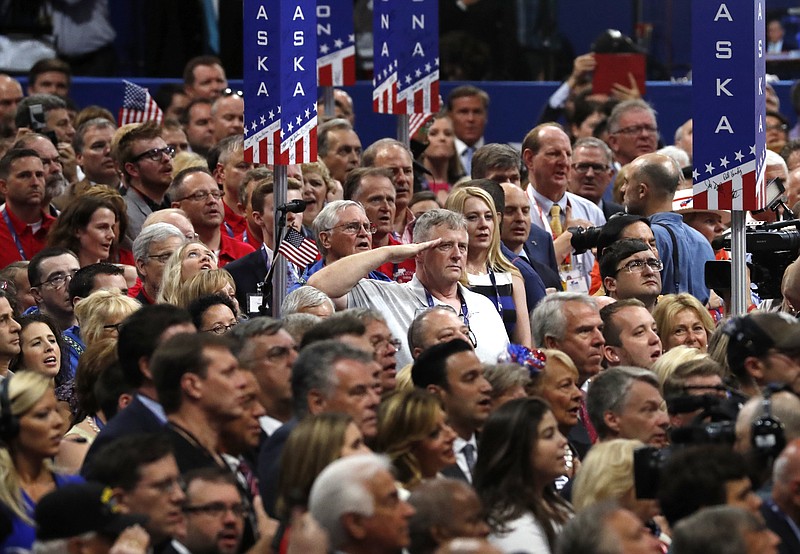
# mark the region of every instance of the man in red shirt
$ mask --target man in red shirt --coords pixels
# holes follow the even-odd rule
[[[47,233],[55,219],[41,209],[45,193],[45,175],[43,163],[36,151],[29,149],[11,149],[0,161],[0,192],[5,196],[6,202],[5,207],[0,212],[3,220],[0,225],[0,267],[5,267],[15,261],[28,260],[45,246]]]
[[[222,232],[232,236],[240,236],[247,229],[247,222],[244,211],[239,207],[240,189],[245,175],[252,167],[252,163],[243,160],[243,140],[242,135],[226,137],[214,147],[209,155],[209,167],[216,181],[223,191],[223,197],[224,219]]]
[[[222,193],[210,172],[204,168],[194,167],[185,169],[176,175],[167,193],[172,202],[172,207],[184,210],[199,236],[199,240],[218,255],[219,267],[254,251],[252,247],[227,235],[220,230],[223,219]]]

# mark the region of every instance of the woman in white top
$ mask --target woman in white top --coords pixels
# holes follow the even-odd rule
[[[484,505],[492,532],[488,540],[505,552],[521,552],[533,554],[549,554],[555,551],[556,538],[562,527],[572,514],[572,507],[556,493],[553,484],[554,480],[565,473],[567,440],[559,430],[557,421],[546,402],[537,398],[523,398],[510,401],[491,414],[482,430],[478,446],[478,458],[474,473],[474,485]]]

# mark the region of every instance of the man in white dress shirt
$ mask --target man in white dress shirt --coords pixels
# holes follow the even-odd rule
[[[529,180],[526,191],[531,204],[531,215],[532,223],[553,235],[557,262],[562,265],[562,281],[566,283],[567,290],[577,292],[588,292],[591,271],[594,263],[594,257],[591,252],[575,253],[570,243],[572,234],[568,229],[577,225],[585,228],[604,225],[606,220],[601,209],[592,201],[567,191],[572,151],[569,138],[558,124],[546,123],[533,128],[526,136],[522,145],[522,159],[528,170]]]

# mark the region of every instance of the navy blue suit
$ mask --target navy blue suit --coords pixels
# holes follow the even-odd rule
[[[87,453],[80,473],[85,476],[90,465],[92,457],[106,445],[121,437],[137,434],[160,432],[164,428],[164,424],[143,404],[137,394],[131,403],[111,419],[96,437]]]
[[[225,265],[225,270],[231,274],[236,284],[236,295],[242,312],[249,313],[249,315],[260,315],[257,313],[250,313],[247,298],[247,294],[256,294],[260,283],[263,283],[268,271],[264,258],[263,251],[261,248]]]
[[[279,428],[262,443],[258,458],[257,474],[259,479],[259,489],[263,505],[266,511],[271,517],[275,517],[275,504],[277,499],[281,457],[283,448],[289,435],[299,422],[297,418],[293,418]]]
[[[546,294],[544,282],[537,272],[527,259],[516,254],[501,243],[501,251],[521,273],[525,286],[527,306],[528,312],[532,311],[538,303]]]

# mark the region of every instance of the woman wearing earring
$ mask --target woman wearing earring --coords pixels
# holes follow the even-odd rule
[[[56,408],[56,399],[51,379],[36,372],[26,371],[7,378],[0,384],[0,437],[2,441],[0,448],[0,473],[3,477],[0,489],[0,504],[12,520],[12,531],[2,544],[2,551],[30,550],[35,538],[33,515],[35,506],[44,495],[70,482],[83,482],[82,478],[75,476],[62,476],[53,471],[50,459],[58,454],[63,432],[63,419]]]

